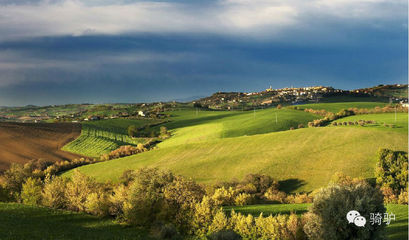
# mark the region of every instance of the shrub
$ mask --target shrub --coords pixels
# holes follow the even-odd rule
[[[134,125],[130,125],[129,127],[128,125],[127,131],[129,136],[132,137],[136,137],[138,132],[138,130],[136,126]]]
[[[206,235],[213,220],[216,214],[217,212],[218,214],[217,206],[212,199],[206,196],[204,196],[201,202],[195,204],[193,209],[194,209],[193,217],[191,223],[191,233],[192,233],[197,236],[202,237]]]
[[[129,188],[124,185],[121,184],[113,188],[113,194],[109,196],[110,206],[109,211],[110,215],[115,216],[120,221],[125,221],[124,217],[124,213],[123,211],[125,202],[127,202],[128,196],[128,189]]]
[[[397,203],[398,201],[398,197],[397,197],[391,187],[384,186],[380,188],[384,197],[384,203]]]
[[[408,174],[408,155],[406,152],[394,151],[386,149],[381,149],[378,154],[378,160],[376,169],[375,173],[376,177],[376,182],[383,187],[390,187],[397,196],[402,190],[407,192]]]
[[[357,211],[369,221],[370,213],[384,213],[386,209],[383,204],[383,199],[382,194],[378,189],[371,186],[365,182],[357,182],[359,183],[345,184],[331,184],[326,188],[323,189],[315,195],[313,204],[308,215],[309,220],[305,223],[304,230],[310,239],[384,239],[384,225],[376,225],[366,224],[364,229],[348,223],[346,216],[349,211],[353,210]]]
[[[173,181],[174,175],[168,172],[162,172],[157,169],[148,169],[146,168],[135,171],[135,180],[130,184],[127,199],[123,205],[123,217],[126,222],[134,225],[147,226],[154,222],[164,219],[167,215],[167,208],[164,208],[164,201],[163,190],[166,185]]]
[[[401,190],[401,192],[398,197],[398,204],[406,204],[407,206],[408,202],[408,192],[403,190]]]
[[[28,177],[22,186],[21,198],[23,203],[29,205],[37,205],[41,202],[42,183],[40,179]]]
[[[290,127],[290,130],[295,130],[295,128],[294,127]]]
[[[238,193],[236,193],[238,192],[231,187],[230,186],[227,190],[223,187],[215,190],[214,194],[211,197],[213,201],[216,205],[221,206],[234,205],[235,199]]]
[[[281,109],[282,107],[281,103],[280,105],[279,103],[277,106],[277,109]]]
[[[253,201],[253,196],[247,193],[241,193],[235,197],[234,202],[236,206],[242,206],[251,204]]]
[[[92,193],[87,196],[85,204],[85,208],[88,213],[99,216],[108,216],[110,211],[110,202],[108,197],[109,195],[101,188],[94,192]]]
[[[284,202],[287,203],[297,203],[295,204],[304,203],[312,203],[313,201],[313,197],[305,193],[302,194],[298,193],[294,195],[289,195],[286,197]]]
[[[69,182],[66,184],[65,193],[67,204],[68,209],[76,211],[86,211],[86,204],[87,198],[91,193],[96,192],[97,184],[95,180],[81,173],[76,169]]]
[[[304,128],[304,124],[298,124],[298,128]]]
[[[287,196],[285,192],[280,191],[274,188],[270,188],[265,192],[264,196],[266,200],[282,203],[284,203]]]
[[[65,208],[66,206],[65,190],[67,182],[66,178],[58,177],[51,178],[47,177],[45,181],[44,187],[42,193],[42,204],[48,207],[60,209],[58,208]]]
[[[191,220],[193,213],[193,206],[197,203],[201,201],[204,195],[204,191],[201,186],[195,183],[193,180],[184,178],[180,176],[176,176],[171,183],[167,184],[164,188],[163,192],[165,204],[164,208],[167,210],[167,220],[175,224],[177,228],[181,230],[182,233],[188,232],[189,224]]]
[[[26,179],[33,176],[32,172],[33,168],[31,163],[28,163],[23,165],[15,163],[12,163],[9,169],[5,171],[2,177],[3,186],[5,190],[9,195],[9,198],[11,198],[11,200],[20,201],[20,195],[22,188],[23,183],[27,180]]]
[[[226,215],[222,209],[218,209],[215,214],[211,224],[209,227],[209,233],[221,232],[229,228],[229,220],[226,216]]]

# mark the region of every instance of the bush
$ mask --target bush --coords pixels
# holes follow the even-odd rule
[[[215,190],[214,194],[211,197],[214,203],[219,206],[223,206],[234,205],[235,199],[238,193],[238,192],[231,187],[230,186],[227,190],[223,187]]]
[[[344,184],[331,184],[326,188],[323,189],[315,195],[313,204],[309,212],[308,217],[309,221],[305,223],[304,230],[310,239],[384,239],[384,225],[369,225],[370,213],[384,213],[386,209],[383,204],[383,196],[379,189],[373,187],[365,182],[357,181],[357,183]],[[360,228],[348,223],[346,217],[347,213],[352,210],[356,210],[369,221],[364,228]]]
[[[73,175],[68,183],[66,184],[65,193],[67,204],[68,209],[76,211],[86,211],[86,205],[87,197],[92,193],[96,192],[97,184],[95,180],[81,173],[77,170],[75,170]]]
[[[241,206],[248,205],[252,203],[254,198],[253,197],[253,196],[247,193],[241,193],[235,197],[234,202],[236,206]]]
[[[33,176],[32,172],[33,168],[31,163],[24,164],[24,165],[13,163],[12,163],[9,169],[5,171],[2,177],[3,186],[5,190],[9,195],[10,196],[8,196],[11,200],[20,201],[20,195],[22,188],[23,183],[27,180],[26,179]]]
[[[304,128],[304,124],[298,124],[298,128]]]
[[[23,203],[29,205],[37,205],[41,202],[42,183],[40,179],[34,178],[29,177],[23,184],[22,187],[21,198]]]
[[[166,218],[168,209],[165,207],[164,202],[163,190],[166,185],[173,181],[174,175],[168,172],[162,172],[157,169],[140,169],[135,172],[135,180],[130,184],[127,198],[123,205],[123,218],[127,223],[142,226],[147,226],[154,222],[162,220]]]
[[[269,200],[270,201],[282,203],[286,202],[285,201],[287,196],[285,192],[280,191],[274,188],[269,188],[265,193],[264,195],[265,199]]]
[[[193,208],[193,217],[191,223],[191,233],[197,236],[201,237],[205,236],[208,232],[211,225],[216,215],[217,214],[215,213],[221,212],[217,210],[217,206],[212,199],[207,196],[204,196],[201,202],[195,204]]]
[[[101,216],[108,216],[110,212],[110,202],[108,197],[109,195],[102,188],[95,192],[94,192],[88,195],[86,199],[85,205],[86,211],[87,212],[94,215]]]
[[[402,190],[407,192],[408,174],[408,155],[406,152],[394,151],[386,149],[381,149],[378,154],[378,160],[376,170],[375,172],[377,185],[378,184],[383,187],[388,187],[392,189],[395,195],[398,195]]]
[[[136,126],[134,125],[130,125],[129,127],[128,125],[127,131],[129,136],[132,137],[136,137],[138,132],[138,130]]]
[[[408,192],[403,190],[402,190],[398,197],[398,204],[406,204],[407,206],[408,202]]]
[[[66,206],[65,190],[66,188],[67,180],[61,177],[54,177],[53,179],[49,178],[46,178],[44,186],[42,193],[42,204],[48,207],[60,209],[65,208]]]

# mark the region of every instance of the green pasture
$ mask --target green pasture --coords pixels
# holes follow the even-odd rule
[[[368,124],[364,126],[366,128],[375,128],[380,130],[395,131],[404,133],[408,133],[408,113],[382,113],[378,114],[368,114],[356,115],[343,118],[337,120],[334,122],[353,122],[361,120],[372,120],[377,122],[374,124]],[[389,124],[395,125],[391,128],[390,126],[384,126],[384,124],[391,125]],[[363,127],[359,126],[353,126],[355,127]],[[347,127],[352,127],[352,126],[344,126]]]

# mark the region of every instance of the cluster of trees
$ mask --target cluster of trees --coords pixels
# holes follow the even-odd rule
[[[256,203],[311,203],[313,198],[311,194],[304,193],[288,194],[280,190],[279,182],[270,176],[261,174],[249,174],[241,181],[235,181],[219,183],[206,189],[207,196],[208,194],[216,204],[222,206],[234,206],[232,205],[241,206]]]
[[[343,109],[339,111],[339,112],[335,114],[331,112],[327,112],[326,110],[304,109],[305,112],[309,112],[310,113],[320,115],[325,117],[323,118],[314,120],[308,123],[309,128],[310,127],[319,127],[328,125],[331,121],[337,120],[337,119],[353,115],[366,114],[384,113],[397,112],[408,112],[408,108],[400,106],[395,106],[389,105],[382,108],[378,107],[376,107],[372,109],[364,109],[366,108],[361,109],[355,108]]]
[[[408,204],[408,153],[401,151],[395,151],[387,149],[381,149],[378,154],[378,160],[376,169],[375,173],[376,177],[376,181],[379,186],[381,186],[381,189],[384,195],[384,199],[386,203],[391,203]]]
[[[133,138],[136,137],[149,137],[153,138],[158,137],[162,139],[165,139],[170,137],[170,133],[166,127],[165,126],[161,126],[158,133],[155,129],[151,129],[151,126],[154,126],[152,125],[148,125],[144,127],[140,128],[138,128],[134,125],[131,125],[127,127],[128,136]]]
[[[341,122],[332,122],[332,124],[330,125],[336,126],[340,126],[345,125],[343,126],[350,125],[356,125],[365,126],[367,124],[376,124],[377,122],[373,120],[360,120],[356,121],[352,122],[353,121],[345,122],[347,121]]]
[[[121,146],[117,149],[110,152],[111,153],[104,154],[99,158],[104,161],[119,158],[128,156],[144,152],[148,150],[144,144],[139,143],[137,146],[125,145]]]
[[[349,224],[345,219],[346,213],[352,209],[359,211],[361,215],[368,217],[371,212],[384,212],[383,197],[381,191],[364,180],[360,179],[353,179],[343,175],[337,175],[329,186],[318,191],[314,196],[314,200],[311,210],[306,214],[299,216],[292,214],[288,215],[262,216],[255,217],[234,212],[229,215],[222,210],[221,205],[240,202],[240,196],[252,193],[254,198],[261,198],[278,186],[276,181],[270,177],[256,174],[248,175],[243,181],[217,187],[207,189],[190,179],[175,175],[170,172],[156,169],[144,169],[124,172],[120,183],[99,183],[76,170],[70,179],[55,176],[48,176],[43,179],[37,177],[27,169],[20,170],[10,169],[8,174],[2,176],[1,193],[16,201],[34,205],[42,205],[53,208],[84,212],[100,216],[109,216],[123,223],[152,229],[153,234],[159,238],[176,239],[177,236],[190,236],[194,239],[338,239],[383,239],[384,233],[384,225],[367,225],[364,230]],[[238,189],[245,189],[241,194],[234,193]]]

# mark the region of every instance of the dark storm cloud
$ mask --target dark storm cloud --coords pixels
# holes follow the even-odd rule
[[[41,34],[15,35],[19,27],[2,31],[0,23],[0,32],[11,32],[11,36],[0,41],[0,105],[49,104],[84,102],[135,102],[164,100],[209,94],[216,91],[258,91],[270,86],[277,87],[317,85],[329,85],[339,88],[349,89],[387,83],[405,82],[407,78],[407,37],[406,14],[398,10],[394,16],[385,15],[380,6],[386,9],[396,9],[396,2],[388,5],[386,1],[373,1],[378,7],[363,4],[359,16],[345,10],[342,6],[352,1],[333,1],[327,12],[317,15],[313,10],[299,13],[297,19],[302,15],[305,21],[289,20],[286,14],[293,15],[286,7],[278,9],[285,15],[271,20],[268,15],[256,20],[246,16],[246,0],[227,1],[215,1],[234,24],[223,34],[223,27],[202,25],[200,21],[195,23],[200,31],[193,30],[185,23],[180,23],[181,29],[173,25],[161,32],[163,22],[158,21],[152,31],[146,26],[135,32],[130,25],[125,27],[114,25],[108,27],[110,34],[82,34],[73,36],[69,31],[76,28],[63,26],[67,34],[60,34],[52,22]],[[88,5],[103,7],[99,12],[108,11],[103,6],[110,6],[113,1],[89,1]],[[87,6],[69,3],[66,11],[78,12],[77,8],[87,8]],[[243,18],[236,19],[228,8],[244,12]],[[267,6],[271,1],[256,0],[254,5]],[[301,1],[291,1],[295,10]],[[212,2],[205,2],[205,9],[210,8]],[[30,8],[23,3],[24,11]],[[313,1],[319,5],[323,1]],[[131,2],[123,1],[126,6]],[[186,4],[185,0],[177,4]],[[196,5],[192,2],[189,8]],[[333,10],[334,5],[339,11]],[[187,14],[183,11],[177,14]]]

